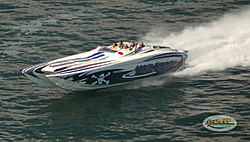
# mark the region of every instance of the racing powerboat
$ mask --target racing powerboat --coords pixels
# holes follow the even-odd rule
[[[25,69],[21,72],[33,81],[43,86],[48,87],[60,87],[68,90],[79,91],[83,91],[104,88],[126,83],[137,80],[160,75],[177,71],[182,69],[188,56],[186,51],[178,51],[177,49],[173,49],[169,47],[161,46],[154,46],[148,45],[143,47],[141,51],[132,51],[128,49],[123,49],[118,51],[114,51],[109,49],[105,47],[100,46],[90,51],[81,53],[58,59],[46,62],[29,67]]]

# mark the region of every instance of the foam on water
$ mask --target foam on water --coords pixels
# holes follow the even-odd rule
[[[125,88],[128,89],[138,89],[144,87],[142,88],[146,88],[152,86],[162,86],[164,84],[171,82],[171,77],[168,73],[168,75],[163,75],[159,76],[146,79],[136,81],[132,83],[129,83],[127,86],[127,83]]]
[[[154,29],[154,31],[148,33],[143,39],[149,41],[150,44],[164,45],[181,50],[189,50],[189,57],[186,63],[187,63],[189,67],[182,71],[174,74],[178,76],[187,75],[195,75],[204,73],[207,71],[225,70],[227,68],[232,68],[236,66],[250,66],[250,25],[249,27],[250,19],[250,9],[237,13],[233,13],[225,15],[218,20],[212,22],[195,27],[187,27],[180,33],[162,33],[163,29]]]

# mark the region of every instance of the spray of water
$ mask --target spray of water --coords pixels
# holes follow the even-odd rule
[[[203,73],[207,71],[225,70],[227,68],[232,68],[236,66],[250,66],[250,25],[250,9],[238,13],[228,14],[224,16],[218,20],[205,24],[195,27],[188,27],[184,29],[181,33],[173,33],[165,35],[158,29],[148,33],[143,39],[151,42],[148,43],[153,44],[169,46],[180,50],[184,50],[184,49],[189,51],[189,57],[187,61],[189,67],[182,71],[174,74],[180,76],[185,75],[195,75]]]
[[[138,80],[132,83],[128,84],[127,83],[125,88],[127,89],[131,89],[146,88],[152,86],[162,86],[164,84],[171,82],[171,78],[172,78],[170,74],[167,74],[159,76],[146,79],[140,80]]]

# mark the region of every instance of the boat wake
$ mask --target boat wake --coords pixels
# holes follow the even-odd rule
[[[223,17],[215,21],[195,27],[187,27],[180,33],[173,33],[163,36],[162,32],[158,33],[156,31],[164,31],[162,30],[155,30],[153,32],[149,32],[142,40],[150,41],[149,44],[156,44],[168,46],[174,48],[188,50],[189,52],[189,57],[187,61],[188,66],[185,70],[175,73],[176,76],[192,76],[205,73],[208,71],[217,71],[224,70],[227,68],[232,68],[238,66],[250,66],[250,25],[249,27],[250,19],[250,9],[237,13],[233,13],[224,15]]]

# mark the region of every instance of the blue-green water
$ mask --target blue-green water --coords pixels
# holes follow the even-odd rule
[[[95,0],[85,1],[23,1],[0,1],[0,92],[0,141],[81,141],[85,140],[94,141],[250,141],[250,80],[250,0],[222,0],[218,1],[196,0],[155,1],[137,0],[116,1],[108,0],[99,1]],[[88,92],[73,92],[57,88],[53,89],[39,86],[21,74],[21,69],[35,64],[54,59],[90,50],[98,45],[108,45],[118,40],[129,41],[133,40],[142,41],[151,44],[170,46],[173,48],[190,50],[186,69],[169,77],[146,80],[105,90]],[[225,132],[215,132],[205,129],[202,124],[203,120],[210,116],[220,114],[230,116],[237,120],[238,124],[235,129]]]

